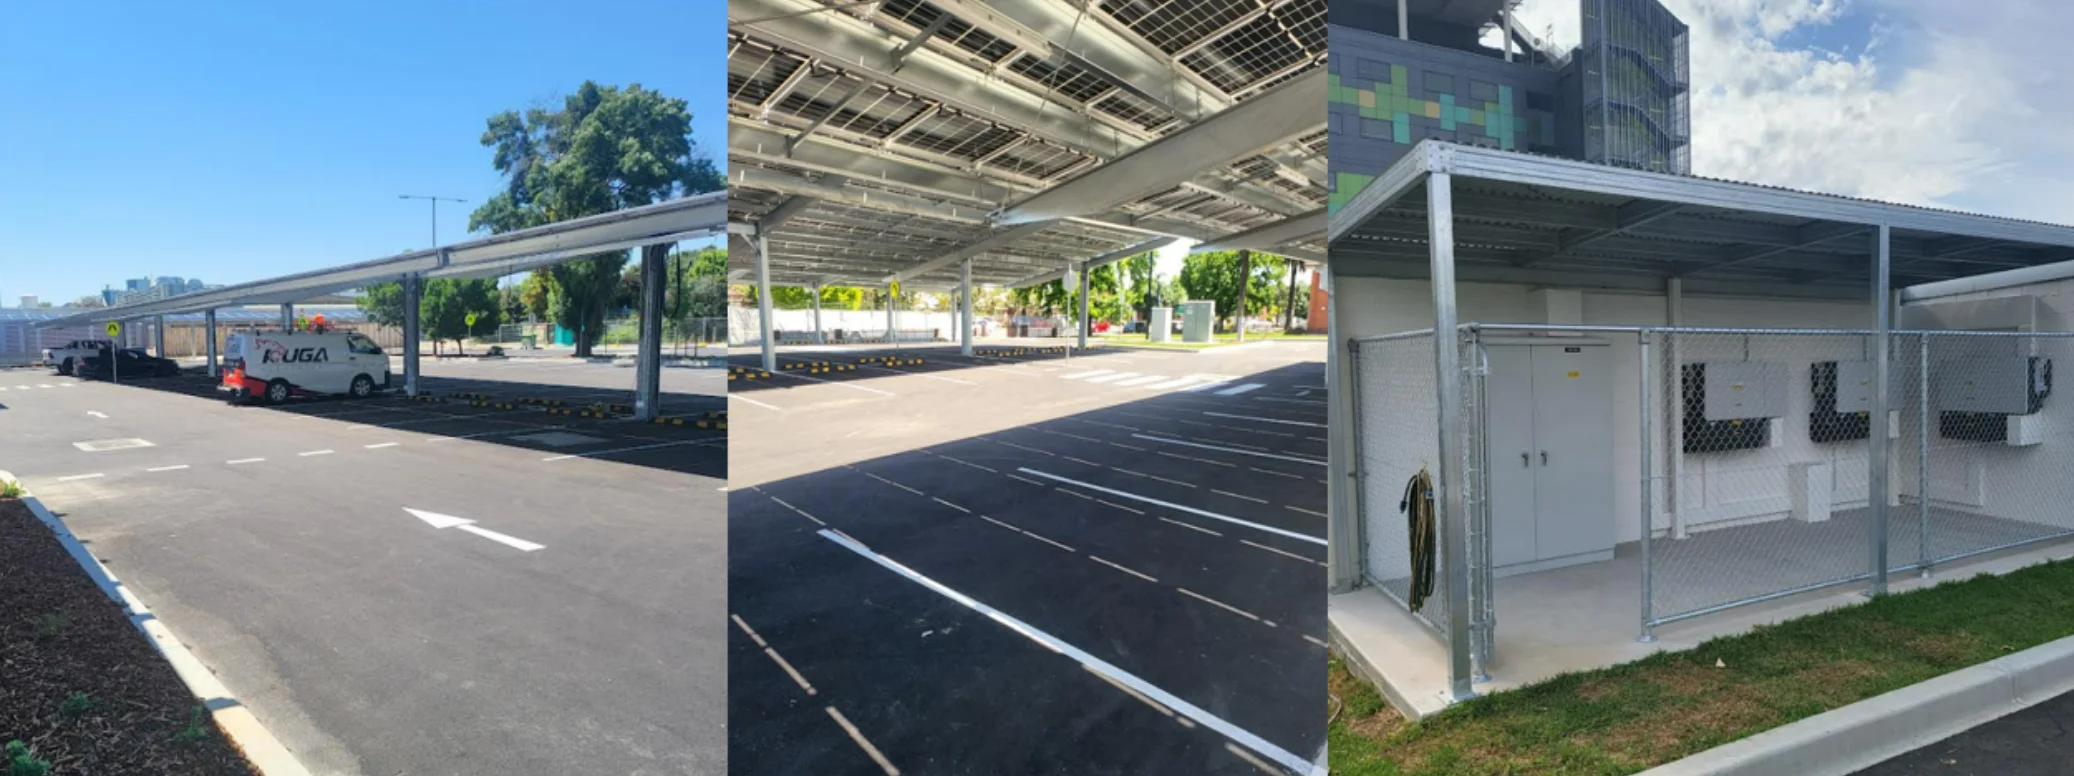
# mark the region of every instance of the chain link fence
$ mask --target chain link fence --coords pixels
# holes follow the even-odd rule
[[[1578,588],[1576,595],[1640,602],[1639,623],[1646,638],[1653,626],[1847,583],[1883,581],[1891,573],[1930,572],[1940,564],[2074,535],[2074,411],[2053,398],[2053,365],[2074,359],[2074,333],[1894,331],[1887,336],[1888,399],[1880,406],[1880,335],[1873,331],[1465,325],[1457,335],[1463,451],[1461,483],[1439,483],[1439,384],[1430,331],[1353,339],[1357,506],[1364,579],[1444,636],[1451,617],[1468,616],[1469,658],[1481,678],[1501,624],[1496,622],[1495,578],[1614,563],[1597,588]],[[1431,513],[1436,517],[1429,542],[1401,506],[1407,481],[1423,468],[1440,486],[1461,488],[1463,515],[1447,515],[1439,493]],[[1467,531],[1467,610],[1450,612],[1442,546],[1447,524]]]
[[[1481,657],[1488,654],[1488,597],[1475,595],[1485,588],[1472,576],[1469,612],[1458,613],[1448,610],[1449,576],[1442,549],[1445,501],[1441,488],[1462,488],[1465,512],[1473,516],[1482,513],[1478,490],[1470,485],[1481,476],[1483,451],[1478,444],[1464,444],[1465,483],[1448,483],[1440,481],[1439,438],[1440,428],[1434,335],[1427,331],[1352,340],[1350,350],[1355,368],[1355,434],[1358,453],[1358,492],[1364,580],[1387,594],[1446,640],[1451,617],[1467,616],[1481,675]],[[1412,479],[1424,471],[1434,487],[1425,506],[1410,502]],[[1477,568],[1487,534],[1473,517],[1469,553],[1472,569]],[[1482,406],[1476,382],[1463,379],[1465,406]],[[1475,442],[1467,423],[1454,431],[1466,442]],[[1476,364],[1465,347],[1461,362],[1467,374]]]

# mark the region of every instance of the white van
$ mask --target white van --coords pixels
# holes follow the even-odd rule
[[[237,333],[227,337],[224,367],[218,390],[230,395],[232,402],[255,398],[268,403],[280,403],[295,395],[343,394],[362,399],[391,385],[390,360],[381,347],[362,334],[348,333]]]

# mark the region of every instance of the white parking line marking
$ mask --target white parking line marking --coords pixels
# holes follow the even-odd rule
[[[1285,508],[1294,511],[1305,514],[1323,518],[1328,516],[1327,514],[1294,506],[1285,505]]]
[[[77,384],[71,383],[60,383],[57,387],[66,388],[74,387]]]
[[[187,469],[191,467],[185,464],[159,467],[145,469],[148,472],[161,472]]]
[[[1214,387],[1228,384],[1228,380],[1217,380],[1219,381],[1208,382],[1179,389],[1179,392],[1186,393],[1196,393]]]
[[[847,388],[887,396],[895,396],[893,393],[863,386],[853,385],[847,382],[842,382],[790,373],[774,372],[773,375],[781,376],[821,383],[828,383]]]
[[[15,386],[15,388],[22,390],[28,390],[32,389],[32,386],[24,384]]]
[[[1036,476],[1067,483],[1121,497],[1238,525],[1244,526],[1270,533],[1322,545],[1328,544],[1324,539],[1257,523],[1230,516],[1164,501],[1074,480],[1019,466],[1019,471]]]
[[[1325,424],[1241,415],[1208,411],[1204,411],[1202,414],[1209,416],[1252,421],[1319,428],[1326,428]]]
[[[1127,379],[1138,376],[1137,373],[1127,372],[1118,372],[1112,374],[1091,378],[1085,381],[1089,383],[1109,383]]]
[[[1215,392],[1215,395],[1226,396],[1233,396],[1241,394],[1264,387],[1264,384],[1258,383],[1248,383]]]
[[[1205,449],[1304,463],[1320,466],[1326,466],[1325,461],[1300,457],[1286,456],[1227,447],[1208,445],[1139,434],[1132,434],[1133,437],[1161,443],[1187,446]]]
[[[69,476],[57,478],[57,481],[62,482],[91,479],[104,477],[105,473],[94,473],[90,474]]]
[[[1213,488],[1211,492],[1230,497],[1265,504],[1269,503],[1267,500],[1241,494],[1215,489]]]
[[[384,443],[364,445],[364,449],[379,449],[398,446],[400,444],[396,442],[388,442]]]
[[[734,400],[738,400],[774,411],[783,411],[781,408],[736,394],[730,393],[727,399]]]
[[[1287,403],[1292,403],[1318,405],[1324,405],[1330,403],[1326,401],[1276,398],[1272,397],[1254,397],[1254,400]]]
[[[1207,727],[1297,773],[1322,774],[1309,760],[1281,748],[1095,656],[1013,617],[941,584],[899,563],[874,552],[852,539],[826,530],[819,532],[822,536],[883,567],[969,608],[1105,677],[1126,685],[1203,726]]]
[[[1076,380],[1090,378],[1103,375],[1115,374],[1114,370],[1096,370],[1067,375],[1061,375],[1059,379]]]
[[[310,451],[299,453],[298,456],[305,457],[327,455],[334,454],[335,450],[326,449],[322,450]]]
[[[536,551],[545,548],[542,545],[513,537],[470,524],[455,526],[460,530],[468,532],[526,552]]]
[[[238,459],[226,461],[226,464],[231,465],[235,465],[260,462],[264,462],[266,458],[247,458],[245,459]]]
[[[1160,520],[1179,526],[1202,532],[1214,536],[1224,536],[1221,533],[1180,521],[1173,520],[1165,517],[1159,517]]]
[[[544,457],[541,461],[553,461],[584,457],[593,457],[620,453],[667,447],[687,445],[700,445],[725,444],[725,440],[687,440],[607,450]]]
[[[824,708],[827,712],[846,732],[882,769],[887,776],[899,776],[900,771],[874,746],[870,743],[858,729],[832,705]]]
[[[86,414],[97,418],[104,419],[108,417],[105,413],[89,410]]]
[[[1307,562],[1314,563],[1321,566],[1325,566],[1328,564],[1301,555],[1272,547],[1252,542],[1244,539],[1239,539],[1241,543],[1252,547]]]
[[[1182,377],[1184,378],[1174,379],[1143,386],[1141,387],[1147,390],[1163,390],[1180,387],[1196,381],[1195,377]]]
[[[49,384],[40,384],[36,387],[43,389],[48,389],[53,388],[53,385]]]
[[[1150,582],[1159,582],[1156,578],[1121,565],[1101,558],[1097,556],[1089,555],[1089,559],[1140,578]]]
[[[1167,378],[1162,375],[1148,375],[1146,376],[1116,382],[1115,384],[1119,386],[1140,386],[1148,383],[1161,381]]]
[[[1211,604],[1256,621],[1261,621],[1261,618],[1254,614],[1201,594],[1177,586],[1176,590],[1186,595]]]

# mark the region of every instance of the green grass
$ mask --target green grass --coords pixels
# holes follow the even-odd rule
[[[1705,642],[1690,651],[1662,654],[1609,668],[1560,676],[1531,686],[1473,699],[1417,723],[1401,724],[1370,687],[1351,676],[1335,660],[1331,668],[1334,694],[1347,704],[1328,730],[1333,773],[1363,776],[1484,776],[1488,774],[1631,774],[1784,724],[2074,634],[2074,563],[2056,562],[1917,590]]]

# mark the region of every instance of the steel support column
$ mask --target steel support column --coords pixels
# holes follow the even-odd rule
[[[641,247],[640,289],[641,304],[637,353],[634,416],[638,421],[650,421],[661,415],[660,400],[661,348],[664,299],[667,281],[667,257],[669,244],[656,244]]]
[[[154,355],[160,358],[167,358],[166,349],[165,326],[165,318],[162,314],[154,317],[153,327],[154,341]]]
[[[210,309],[204,311],[204,321],[207,363],[207,375],[212,378],[219,377],[219,360],[216,310]]]
[[[1327,434],[1329,449],[1327,457],[1328,482],[1328,580],[1331,593],[1346,593],[1358,587],[1362,578],[1361,517],[1355,506],[1354,490],[1360,486],[1355,463],[1359,461],[1353,408],[1360,398],[1348,387],[1353,384],[1347,373],[1359,369],[1348,344],[1339,334],[1342,329],[1336,318],[1346,313],[1335,298],[1334,277],[1328,265],[1314,270],[1322,273],[1318,287],[1325,293],[1327,307],[1328,343],[1325,385],[1328,404]]]
[[[972,331],[973,325],[972,280],[972,259],[968,257],[961,266],[959,294],[960,298],[960,354],[969,358],[973,355]]]
[[[410,274],[402,280],[403,293],[402,308],[403,323],[402,330],[403,348],[404,394],[412,397],[419,395],[420,353],[421,326],[420,321],[422,278],[416,274]]]
[[[822,316],[821,287],[816,284],[809,287],[812,302],[813,320],[815,331],[815,344],[825,344],[825,337],[822,326]]]
[[[896,304],[896,283],[889,282],[886,289],[885,306],[887,321],[886,339],[888,343],[897,346],[898,341],[895,310]]]
[[[1089,291],[1090,287],[1089,275],[1091,271],[1086,262],[1082,262],[1078,265],[1079,285],[1079,323],[1077,335],[1077,347],[1084,350],[1088,347],[1088,335],[1091,328]]]
[[[1869,596],[1885,595],[1888,587],[1888,506],[1890,495],[1890,446],[1886,428],[1890,396],[1891,320],[1893,298],[1890,292],[1891,228],[1881,223],[1874,232],[1871,300],[1875,313],[1873,356],[1874,385],[1869,416],[1872,433],[1868,433],[1868,494],[1871,518]]]
[[[1434,315],[1435,370],[1438,413],[1438,471],[1434,484],[1439,516],[1440,571],[1443,577],[1450,699],[1458,701],[1474,697],[1471,653],[1468,554],[1469,520],[1462,491],[1464,476],[1461,381],[1458,346],[1459,336],[1455,281],[1455,254],[1451,174],[1435,173],[1428,176],[1430,268]]]
[[[1397,8],[1398,36],[1401,40],[1408,40],[1408,25],[1409,21],[1408,8],[1409,0],[1397,0],[1396,4]]]
[[[777,372],[773,326],[773,306],[769,276],[769,250],[767,237],[760,231],[755,239],[756,281],[757,285],[759,340],[761,344],[761,368],[767,372]]]
[[[282,303],[280,306],[281,325],[284,330],[292,331],[295,318],[294,307],[293,303]]]
[[[1245,318],[1247,306],[1247,295],[1249,287],[1251,264],[1251,251],[1243,248],[1240,252],[1240,272],[1235,321],[1236,334],[1238,342],[1245,342]]]

